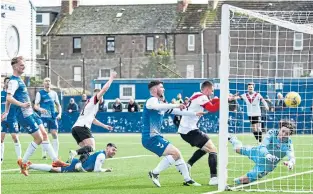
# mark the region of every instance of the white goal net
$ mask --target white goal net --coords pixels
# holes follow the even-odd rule
[[[219,190],[224,190],[227,185],[231,190],[283,192],[300,193],[313,192],[313,135],[312,131],[313,75],[313,12],[283,11],[250,11],[228,5],[223,5],[222,12],[221,41],[220,87],[221,95],[219,145]],[[288,141],[288,137],[280,139],[280,120],[289,120],[295,123],[296,127],[290,138],[293,142]],[[283,100],[289,92],[297,92],[301,97],[301,104],[294,108],[289,108]],[[292,150],[294,150],[295,163],[292,159]],[[269,107],[263,106],[262,98]],[[260,104],[261,114],[257,113]],[[227,140],[230,135],[230,142]],[[292,170],[288,170],[288,165]],[[289,162],[284,165],[285,161]]]

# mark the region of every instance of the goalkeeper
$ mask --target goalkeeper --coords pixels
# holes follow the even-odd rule
[[[262,143],[258,146],[253,147],[243,146],[241,142],[234,136],[229,137],[229,141],[233,146],[234,150],[241,155],[248,156],[255,164],[252,170],[247,173],[247,174],[235,179],[235,184],[247,184],[255,181],[262,178],[274,170],[279,162],[287,155],[289,160],[284,162],[284,165],[288,167],[289,170],[292,170],[295,164],[295,159],[292,141],[291,141],[290,137],[294,132],[296,127],[294,123],[288,120],[281,120],[280,123],[279,130],[269,130],[264,139]]]

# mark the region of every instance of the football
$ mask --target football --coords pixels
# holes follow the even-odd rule
[[[284,101],[287,107],[298,107],[300,105],[301,101],[301,96],[296,92],[289,92],[285,97]]]

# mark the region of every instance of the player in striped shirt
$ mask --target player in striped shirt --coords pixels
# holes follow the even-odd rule
[[[260,143],[262,142],[262,138],[261,119],[261,110],[260,103],[262,102],[264,106],[268,112],[269,108],[266,102],[263,98],[260,93],[254,91],[254,88],[255,84],[251,82],[247,85],[248,87],[248,92],[237,97],[237,99],[241,99],[242,101],[243,99],[246,104],[247,108],[247,114],[250,121],[252,130],[255,137],[258,142]]]

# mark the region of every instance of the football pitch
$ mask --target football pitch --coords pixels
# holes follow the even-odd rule
[[[53,173],[34,171],[30,171],[30,175],[27,177],[19,173],[13,144],[10,135],[7,135],[5,142],[5,148],[4,161],[2,165],[2,174],[1,178],[2,186],[2,193],[65,193],[74,193],[81,194],[96,193],[121,194],[156,193],[160,194],[177,193],[181,194],[204,193],[217,190],[216,186],[208,186],[209,175],[208,160],[206,155],[192,167],[192,178],[203,185],[200,187],[187,187],[182,185],[183,179],[173,166],[160,174],[160,178],[161,188],[156,188],[148,177],[148,171],[152,170],[158,163],[160,159],[142,147],[140,134],[94,134],[96,141],[96,150],[104,149],[106,144],[110,142],[114,143],[118,146],[118,151],[116,157],[105,161],[103,168],[113,168],[113,172],[107,173]],[[307,135],[305,136],[300,135],[292,137],[293,139],[297,161],[294,171],[288,171],[287,168],[280,163],[275,171],[271,173],[265,178],[261,179],[262,183],[246,188],[265,190],[263,189],[289,190],[291,194],[293,190],[304,190],[313,192],[313,145],[312,136]],[[229,145],[229,178],[228,183],[232,183],[233,178],[240,176],[252,168],[253,164],[249,159],[234,153]],[[78,148],[71,134],[61,134],[59,138],[60,144],[60,158],[66,162],[69,150]],[[164,136],[180,149],[186,161],[196,149],[191,147],[181,139],[179,135],[174,134]],[[52,163],[49,159],[45,160],[41,159],[41,147],[39,147],[36,152],[31,158],[31,163]],[[243,144],[256,145],[256,141],[251,134],[246,134],[237,136],[243,140]],[[31,140],[30,135],[23,134],[19,137],[22,144],[22,150],[25,151]],[[218,147],[218,135],[210,135],[210,136]],[[223,192],[226,193],[243,193],[241,192]],[[277,192],[262,192],[268,194]]]

